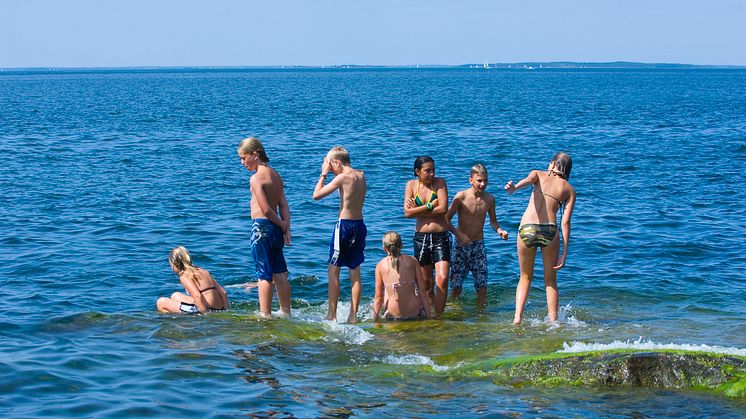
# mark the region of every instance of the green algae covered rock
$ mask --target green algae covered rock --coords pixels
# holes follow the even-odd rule
[[[527,385],[541,385],[558,386],[562,385],[621,386],[635,386],[674,389],[706,389],[713,390],[731,397],[746,398],[746,357],[697,352],[673,351],[638,352],[632,351],[615,351],[613,352],[592,352],[573,354],[554,354],[544,357],[533,357],[506,361],[497,367],[495,381],[519,387]]]

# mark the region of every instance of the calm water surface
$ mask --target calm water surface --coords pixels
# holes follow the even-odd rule
[[[264,417],[478,415],[564,417],[746,416],[746,402],[699,392],[645,389],[517,388],[494,383],[488,374],[473,372],[486,360],[588,348],[638,347],[655,349],[669,345],[746,355],[746,258],[742,249],[746,220],[742,180],[746,159],[746,71],[582,70],[553,71],[343,69],[321,70],[2,72],[0,78],[0,280],[5,296],[0,316],[0,414],[15,417],[199,417],[253,415]],[[390,228],[402,232],[410,253],[413,221],[402,218],[403,188],[416,156],[429,153],[453,194],[468,187],[469,166],[480,161],[488,167],[499,219],[512,235],[507,243],[488,230],[489,287],[487,312],[475,313],[471,278],[466,279],[463,302],[447,306],[444,320],[375,326],[369,320],[375,261],[383,257],[379,237]],[[501,186],[546,166],[554,151],[565,150],[575,159],[571,181],[578,192],[568,266],[559,273],[561,325],[547,324],[541,270],[538,266],[524,326],[511,326],[518,272],[514,236],[530,192],[506,196]],[[283,175],[292,213],[293,245],[286,250],[293,292],[293,319],[260,321],[249,251],[249,175],[236,156],[237,143],[248,134],[262,138],[274,167]],[[363,308],[358,326],[326,322],[326,255],[338,205],[333,197],[314,203],[312,192],[325,151],[338,143],[350,148],[354,166],[366,170],[369,187],[365,215],[369,231],[363,275]],[[169,248],[185,244],[197,261],[227,287],[234,311],[189,317],[156,314],[154,300],[180,289],[165,259]],[[344,281],[339,319],[347,319],[349,288]]]

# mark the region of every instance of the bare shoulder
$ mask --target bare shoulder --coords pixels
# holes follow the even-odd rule
[[[483,192],[482,199],[488,203],[490,204],[494,204],[495,202],[495,196],[492,194],[488,192]]]
[[[433,182],[433,186],[437,189],[442,187],[446,187],[446,182],[445,178],[436,177]]]

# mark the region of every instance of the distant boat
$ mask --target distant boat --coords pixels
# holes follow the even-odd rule
[[[485,69],[489,69],[490,68],[488,63],[486,60],[483,65],[484,70]]]

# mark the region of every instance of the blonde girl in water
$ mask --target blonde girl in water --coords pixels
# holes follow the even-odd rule
[[[419,262],[430,300],[434,302],[435,314],[439,316],[443,313],[447,300],[451,244],[445,215],[448,208],[448,192],[445,179],[435,176],[435,162],[430,156],[421,156],[414,161],[414,180],[408,181],[405,188],[404,203],[404,213],[406,218],[416,218],[415,232],[413,240],[415,256]],[[435,270],[435,278],[432,277]]]
[[[431,317],[428,300],[425,293],[425,285],[419,263],[415,258],[401,253],[402,244],[401,235],[391,230],[382,237],[383,248],[387,256],[380,260],[376,266],[375,273],[375,294],[373,302],[373,310],[374,322],[379,320],[381,309],[385,310],[384,317],[388,320],[411,320]]]
[[[157,300],[158,311],[164,313],[182,313],[187,314],[226,310],[229,306],[228,298],[224,289],[212,276],[208,271],[193,264],[190,254],[186,248],[180,246],[171,250],[168,259],[172,270],[178,277],[188,294],[177,292],[173,293],[171,297],[162,297]]]
[[[572,161],[569,155],[559,152],[553,157],[546,172],[535,170],[530,172],[527,177],[514,184],[512,180],[504,186],[509,195],[527,186],[533,186],[533,191],[521,220],[517,242],[517,250],[520,268],[520,278],[516,293],[516,306],[513,323],[521,324],[525,304],[527,300],[533,275],[534,266],[537,249],[541,248],[548,315],[549,320],[555,322],[558,318],[558,292],[556,278],[557,271],[564,267],[568,253],[571,225],[571,218],[576,196],[575,191],[569,182]],[[562,255],[559,255],[560,245],[557,222],[557,213],[563,205],[564,211],[561,222],[562,244]]]

